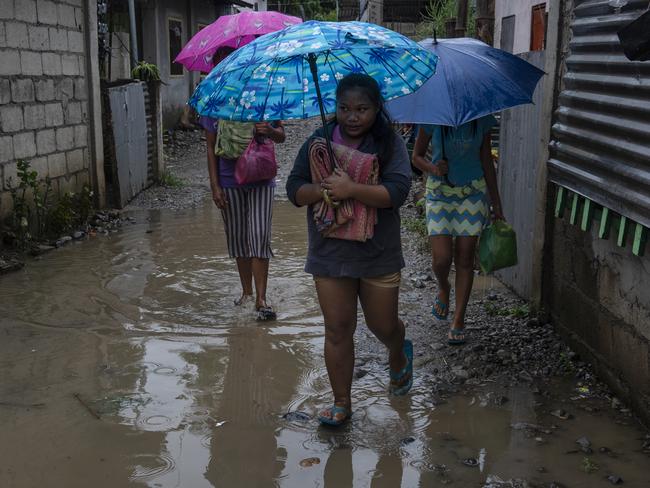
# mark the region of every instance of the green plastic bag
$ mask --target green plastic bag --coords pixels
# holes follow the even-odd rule
[[[483,274],[487,274],[500,269],[516,265],[517,263],[517,251],[516,234],[513,228],[506,222],[501,220],[497,220],[485,228],[481,234],[479,244],[479,254],[480,268]]]

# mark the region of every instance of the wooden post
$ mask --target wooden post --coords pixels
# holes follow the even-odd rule
[[[465,37],[466,33],[468,13],[468,0],[457,0],[457,10],[455,32],[455,37]]]
[[[476,37],[482,41],[489,45],[493,45],[494,40],[495,0],[476,0]]]
[[[151,120],[153,144],[153,175],[155,180],[159,181],[165,169],[163,147],[163,127],[162,114],[161,91],[161,81],[149,81],[148,86],[151,109],[152,120]]]
[[[454,18],[448,18],[445,23],[445,37],[447,38],[451,38],[455,37],[456,19]]]

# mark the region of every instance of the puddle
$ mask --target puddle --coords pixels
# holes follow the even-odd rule
[[[340,431],[318,428],[313,416],[331,398],[322,356],[323,332],[312,280],[303,271],[305,244],[304,212],[278,201],[274,218],[274,259],[271,264],[270,299],[278,310],[278,322],[259,326],[251,309],[239,309],[231,303],[238,294],[238,276],[226,250],[217,212],[211,204],[181,212],[135,212],[136,223],[109,237],[67,246],[0,280],[0,375],[0,486],[104,487],[129,486],[168,487],[274,486],[307,487],[481,486],[490,473],[503,479],[524,478],[545,487],[555,479],[570,487],[610,486],[605,477],[612,472],[624,478],[626,486],[649,486],[646,455],[640,452],[640,429],[616,424],[604,414],[585,413],[565,422],[539,414],[540,399],[522,387],[502,392],[511,400],[500,407],[482,407],[477,398],[458,395],[437,406],[429,385],[417,377],[412,396],[392,399],[385,394],[386,373],[383,363],[369,361],[364,367],[369,373],[353,382],[354,414],[352,423]],[[583,470],[584,453],[567,454],[583,434],[589,437],[596,453],[588,457],[600,468],[590,475]],[[510,427],[520,421],[542,425],[552,433],[534,434]],[[482,291],[496,288],[496,282],[478,283]],[[307,413],[286,418],[281,417],[288,411]],[[556,387],[560,395],[568,388],[559,382]]]

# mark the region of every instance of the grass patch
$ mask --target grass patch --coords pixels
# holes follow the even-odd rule
[[[185,181],[172,173],[168,170],[165,170],[161,175],[159,181],[160,185],[167,187],[176,188],[180,188],[185,186]]]
[[[520,305],[512,307],[500,307],[493,303],[486,303],[484,307],[487,314],[491,316],[498,316],[518,318],[520,319],[530,317],[530,307],[526,304]]]
[[[420,237],[425,238],[428,236],[428,232],[426,223],[426,219],[423,217],[405,217],[402,222],[405,229],[411,232],[417,233]]]
[[[600,469],[599,465],[590,458],[589,457],[585,457],[582,462],[582,470],[586,473],[590,474]]]

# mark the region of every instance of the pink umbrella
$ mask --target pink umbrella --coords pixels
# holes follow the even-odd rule
[[[250,42],[261,35],[277,31],[294,24],[302,23],[302,19],[273,11],[244,11],[238,14],[221,16],[216,21],[202,29],[184,46],[174,61],[181,64],[191,71],[210,72],[213,67],[212,58],[215,52],[221,47],[227,47],[238,48]]]

